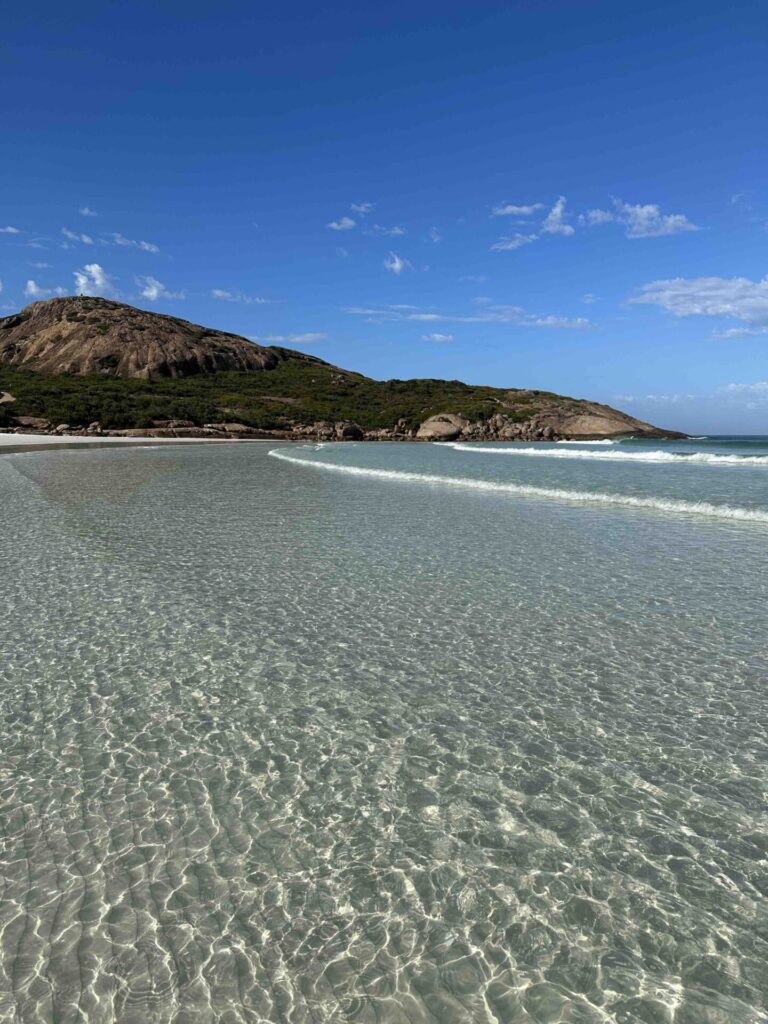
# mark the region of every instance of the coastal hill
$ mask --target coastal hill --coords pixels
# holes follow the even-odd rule
[[[425,379],[378,381],[331,365],[321,359],[282,347],[258,345],[242,337],[98,297],[76,296],[39,301],[0,321],[0,428],[79,433],[139,432],[167,436],[239,436],[263,433],[278,437],[314,437],[326,439],[543,439],[635,436],[669,437],[682,435],[662,430],[602,404],[534,390],[465,385],[461,382]]]

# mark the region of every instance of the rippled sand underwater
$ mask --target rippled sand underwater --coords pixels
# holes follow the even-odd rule
[[[768,525],[758,522],[323,471],[270,458],[267,445],[26,453],[0,457],[0,836],[0,1021],[132,1023],[263,1022],[399,1024],[532,1021],[754,1024],[768,1020],[768,835],[766,813],[768,746]],[[472,473],[560,490],[622,488],[638,494],[658,472],[659,494],[757,508],[768,479],[765,469],[594,466],[589,460],[487,459],[427,446],[350,446],[286,450],[293,456],[432,475]]]

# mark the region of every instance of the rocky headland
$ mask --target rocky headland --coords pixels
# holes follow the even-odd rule
[[[82,436],[104,436],[434,441],[473,440],[539,441],[543,440],[685,436],[639,420],[606,405],[537,390],[472,386],[458,381],[420,380],[376,381],[300,352],[276,346],[262,346],[239,336],[96,297],[74,296],[37,302],[0,321],[0,430]]]

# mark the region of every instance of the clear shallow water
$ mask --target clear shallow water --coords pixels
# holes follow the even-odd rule
[[[434,445],[344,445],[276,447],[301,465],[269,456],[269,445],[33,453],[0,457],[2,588],[0,592],[0,804],[4,887],[0,904],[0,1020],[69,1022],[348,1021],[371,1022],[762,1022],[768,1020],[768,840],[766,836],[768,615],[768,473],[758,465],[670,464],[484,455]],[[649,499],[651,505],[608,503],[605,496]]]

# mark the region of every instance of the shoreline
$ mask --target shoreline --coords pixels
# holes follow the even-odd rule
[[[181,444],[227,444],[240,441],[269,441],[275,439],[199,437],[201,438],[94,436],[0,433],[0,456],[7,454],[17,454],[26,452],[83,449],[87,450],[107,448],[171,446]]]

